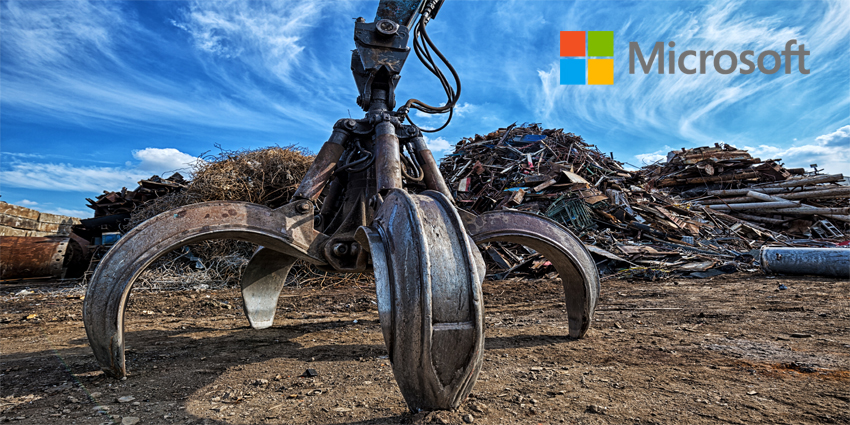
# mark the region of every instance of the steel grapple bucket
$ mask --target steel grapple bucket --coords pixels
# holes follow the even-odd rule
[[[366,112],[364,119],[341,119],[335,124],[331,136],[322,147],[289,204],[276,209],[245,202],[210,202],[190,205],[163,213],[132,229],[104,256],[90,282],[84,304],[84,319],[88,340],[104,372],[116,377],[128,376],[124,352],[125,309],[134,281],[149,264],[171,250],[209,239],[237,239],[261,245],[247,265],[240,283],[245,312],[253,329],[272,327],[279,296],[293,263],[300,258],[321,269],[342,273],[374,272],[380,323],[397,383],[411,411],[456,408],[470,392],[481,369],[484,345],[482,284],[485,268],[477,245],[497,241],[524,244],[542,254],[552,263],[563,281],[570,337],[579,338],[587,332],[598,297],[599,281],[595,264],[581,242],[565,228],[541,216],[509,210],[475,215],[458,209],[419,128],[409,122],[407,105],[394,112],[394,89],[407,52],[407,38],[424,32],[424,26],[439,7],[439,1],[417,2],[383,0],[375,23],[359,19],[355,24],[355,49],[351,66],[360,92],[358,103]]]

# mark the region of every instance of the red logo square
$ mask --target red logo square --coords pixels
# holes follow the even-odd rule
[[[586,56],[586,31],[560,31],[560,57],[582,57]]]

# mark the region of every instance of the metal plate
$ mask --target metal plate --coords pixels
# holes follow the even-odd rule
[[[455,409],[470,392],[480,370],[483,351],[483,319],[481,255],[467,236],[457,212],[445,196],[437,192],[427,191],[420,195],[410,195],[400,190],[391,190],[377,213],[373,226],[359,228],[357,238],[369,246],[375,272],[379,314],[394,373],[403,396],[412,411]]]
[[[260,247],[254,254],[243,272],[240,284],[245,312],[251,326],[255,329],[264,329],[272,326],[280,293],[286,281],[286,277],[297,258],[289,255],[266,248]]]

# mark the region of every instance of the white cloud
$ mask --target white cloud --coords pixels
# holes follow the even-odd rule
[[[133,152],[133,156],[142,162],[132,167],[90,167],[74,165],[66,163],[44,163],[17,161],[6,163],[0,173],[0,179],[6,187],[74,192],[91,192],[100,193],[104,190],[118,190],[123,187],[135,188],[139,180],[148,178],[154,173],[161,173],[174,170],[178,167],[185,169],[187,164],[199,160],[174,148],[162,149],[149,148]],[[162,154],[170,154],[172,159],[165,158]]]
[[[9,157],[9,156],[17,158],[44,158],[45,156],[41,154],[31,153],[9,152],[2,152],[2,155],[5,156]]]
[[[649,153],[634,155],[640,166],[649,165],[658,162],[666,162],[666,155],[655,152],[656,153]]]
[[[666,163],[667,153],[671,151],[670,147],[665,145],[664,147],[654,152],[638,154],[634,156],[638,163],[637,165],[642,167],[643,166],[649,165],[659,161]]]
[[[425,140],[428,146],[436,158],[438,158],[442,156],[453,152],[455,146],[442,137],[438,137],[434,139],[430,139],[429,137],[425,136]]]
[[[838,128],[835,132],[819,136],[816,138],[816,142],[823,145],[850,148],[850,125]]]
[[[423,128],[435,128],[443,125],[448,117],[448,114],[428,114],[413,108],[412,114],[417,125],[421,126]],[[452,123],[457,123],[459,118],[472,115],[478,110],[478,106],[466,102],[455,105],[453,113]]]
[[[786,148],[763,144],[756,147],[744,147],[754,156],[759,156],[762,160],[769,159],[782,159],[786,168],[810,168],[810,164],[818,164],[818,168],[823,168],[825,173],[842,173],[850,176],[850,125],[846,125],[833,132],[816,137],[814,141],[809,143]]]
[[[199,162],[199,158],[190,155],[173,148],[144,148],[146,149],[133,151],[132,156],[137,160],[141,161],[136,168],[140,170],[155,173],[161,173],[188,170]]]
[[[34,206],[40,204],[37,202],[26,199],[24,199],[18,202],[19,205],[28,206]]]
[[[477,110],[477,106],[466,102],[460,103],[462,104],[457,104],[454,109],[454,116],[458,117],[462,117],[468,114],[473,113]]]

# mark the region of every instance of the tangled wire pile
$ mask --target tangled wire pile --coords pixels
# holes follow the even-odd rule
[[[252,202],[276,208],[288,202],[313,160],[313,155],[298,146],[276,147],[251,150],[231,151],[221,150],[219,154],[205,157],[195,165],[191,180],[186,189],[157,198],[142,205],[131,213],[130,221],[122,230],[127,231],[160,213],[194,203],[223,200]],[[238,282],[244,268],[256,247],[253,243],[233,240],[210,240],[167,254],[148,267],[135,283],[138,289],[166,289],[179,288],[186,289],[203,284],[211,288],[224,286]],[[305,264],[297,264],[292,273],[300,280],[322,281],[326,273],[313,270]]]
[[[226,200],[251,202],[276,208],[288,202],[313,160],[309,152],[297,146],[278,147],[251,150],[231,151],[222,150],[218,155],[205,157],[195,165],[191,181],[185,190],[165,195],[143,205],[132,213],[127,230],[156,215],[168,210],[195,203]]]

